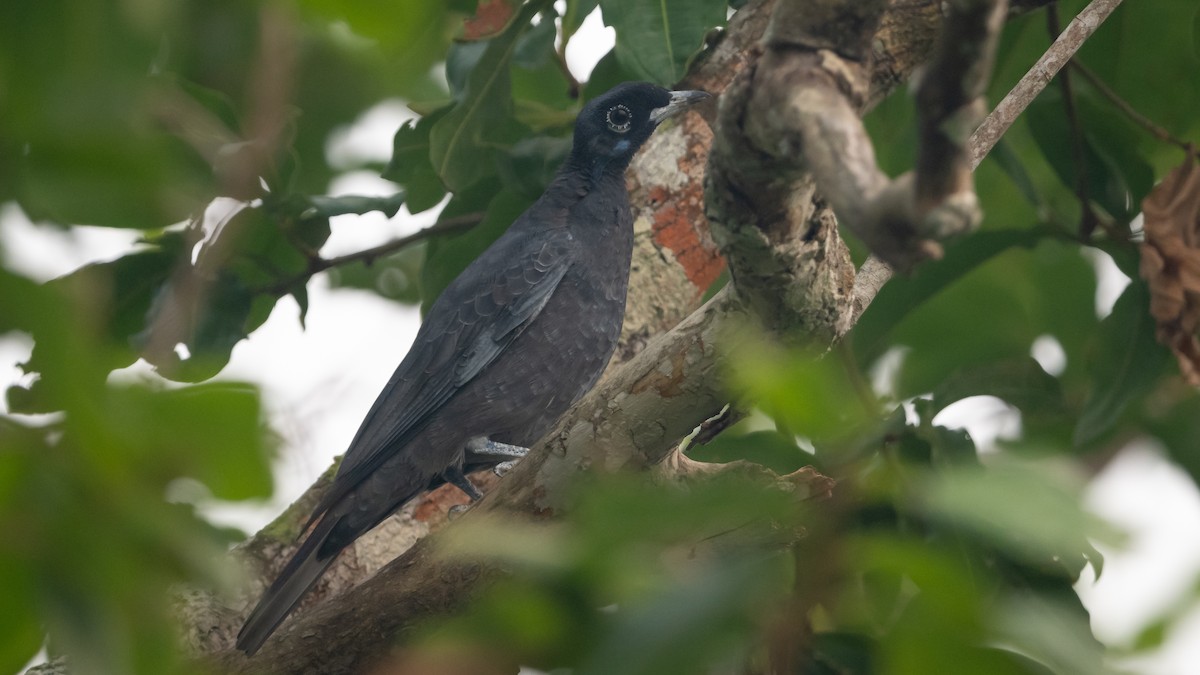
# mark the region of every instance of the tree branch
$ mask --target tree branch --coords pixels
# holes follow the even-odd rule
[[[1016,119],[1048,84],[1085,42],[1120,4],[1122,0],[1094,0],[1078,14],[1030,70],[994,109],[972,134],[971,143],[971,166],[976,168]]]

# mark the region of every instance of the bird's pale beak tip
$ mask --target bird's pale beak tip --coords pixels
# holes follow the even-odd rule
[[[683,90],[672,92],[672,103],[678,102],[685,105],[689,105],[701,102],[712,97],[710,93],[700,90]]]
[[[709,93],[698,90],[671,91],[668,105],[653,110],[650,115],[651,121],[657,124],[668,117],[675,115],[689,107],[712,97]]]

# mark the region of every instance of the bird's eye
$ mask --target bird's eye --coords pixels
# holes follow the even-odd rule
[[[607,110],[606,119],[608,127],[613,131],[620,133],[625,133],[631,128],[632,122],[632,113],[626,106],[619,104]]]

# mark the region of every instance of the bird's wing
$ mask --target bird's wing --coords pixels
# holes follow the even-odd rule
[[[411,349],[373,405],[346,454],[333,485],[315,509],[313,520],[366,478],[423,426],[429,415],[449,400],[459,389],[492,363],[542,310],[570,266],[577,244],[565,228],[539,234],[535,247],[528,245],[528,240],[517,236],[491,247],[443,292],[425,320]],[[493,274],[472,274],[472,269],[499,271]]]

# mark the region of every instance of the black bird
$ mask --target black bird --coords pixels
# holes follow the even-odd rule
[[[623,321],[633,240],[632,218],[623,174],[632,157],[664,118],[710,95],[697,91],[670,91],[648,83],[624,83],[586,104],[576,120],[572,152],[543,195],[445,289],[431,308],[411,348],[371,408],[350,445],[333,482],[309,520],[312,531],[258,603],[238,635],[237,648],[253,655],[337,556],[339,552],[419,493],[448,481],[476,500],[482,496],[463,474],[520,458],[574,402],[595,384],[614,351]]]

